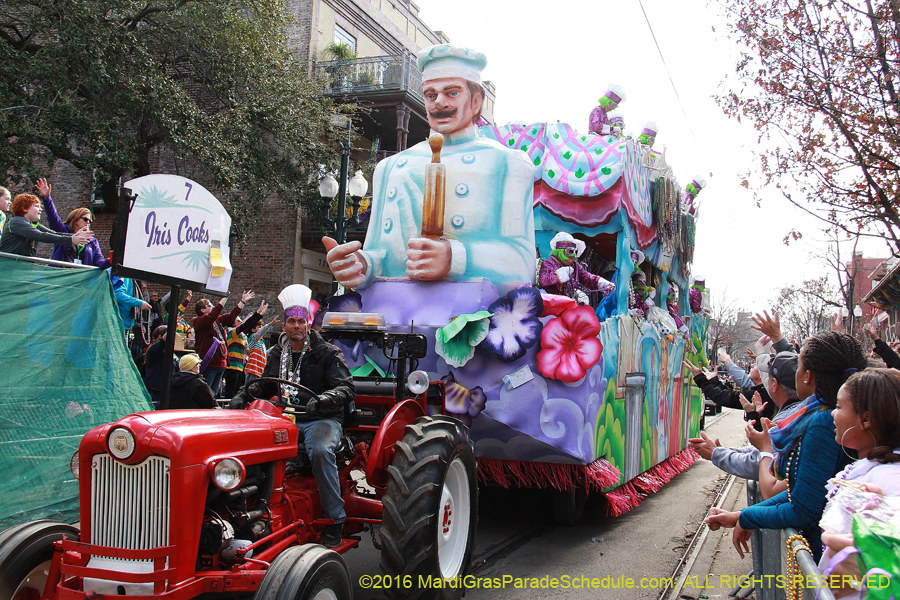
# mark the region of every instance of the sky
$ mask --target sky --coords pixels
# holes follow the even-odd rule
[[[659,131],[654,149],[665,151],[682,189],[697,173],[708,181],[698,198],[700,204],[693,272],[705,276],[714,297],[726,298],[742,308],[757,312],[769,307],[779,288],[824,275],[835,276],[825,260],[827,241],[818,221],[793,206],[776,191],[765,192],[759,208],[741,181],[757,164],[751,153],[760,144],[751,125],[727,118],[713,98],[735,83],[734,70],[739,47],[727,37],[719,4],[702,0],[642,0],[646,18],[639,0],[612,2],[573,0],[527,3],[504,0],[415,0],[420,8],[419,16],[431,29],[445,32],[450,41],[485,53],[489,62],[482,76],[496,85],[495,121],[501,125],[510,122],[565,122],[586,133],[588,116],[609,83],[621,84],[627,97],[617,110],[624,115],[626,130],[639,131],[645,121],[655,121]],[[866,257],[888,256],[884,244],[870,241],[860,246]],[[803,239],[785,247],[783,240],[793,228],[802,231]],[[654,44],[654,33],[662,54]]]

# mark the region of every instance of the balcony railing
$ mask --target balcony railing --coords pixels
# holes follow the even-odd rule
[[[323,93],[327,95],[353,95],[384,91],[410,91],[412,97],[424,105],[421,99],[421,74],[416,66],[415,57],[405,53],[400,55],[372,57],[316,63],[314,67],[314,75],[323,81]]]

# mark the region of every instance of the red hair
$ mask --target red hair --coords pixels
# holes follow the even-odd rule
[[[11,211],[14,216],[22,216],[35,204],[40,204],[41,201],[33,194],[18,194],[14,199],[11,207]]]

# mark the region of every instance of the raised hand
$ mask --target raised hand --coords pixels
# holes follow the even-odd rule
[[[693,449],[703,458],[710,461],[712,454],[716,447],[722,446],[718,438],[714,440],[708,437],[708,436],[704,431],[700,431],[700,438],[691,438],[688,440],[689,446]]]
[[[866,325],[865,330],[869,337],[874,341],[879,339],[879,335],[877,330],[873,321],[871,321]]]
[[[763,452],[772,452],[772,444],[769,430],[773,425],[772,421],[766,418],[761,418],[762,431],[757,431],[753,426],[755,421],[748,422],[745,426],[745,434],[752,446]]]
[[[84,245],[94,237],[92,233],[88,229],[88,227],[84,227],[72,235],[71,241],[73,246],[79,246]]]
[[[251,290],[249,291],[243,291],[241,295],[241,301],[245,306],[247,302],[255,297],[255,293]]]
[[[43,198],[49,197],[51,193],[51,185],[47,182],[46,178],[41,178],[36,181],[35,186],[39,193]]]
[[[261,316],[265,315],[266,311],[267,313],[268,306],[267,301],[263,300],[260,305],[256,312]]]
[[[773,343],[780,341],[783,337],[781,331],[778,313],[774,311],[771,317],[765,310],[762,315],[758,313],[752,317],[754,324],[750,327],[761,332],[769,337]]]
[[[702,369],[698,366],[696,366],[686,359],[684,359],[683,364],[684,368],[688,369],[692,376],[696,376],[702,372]]]

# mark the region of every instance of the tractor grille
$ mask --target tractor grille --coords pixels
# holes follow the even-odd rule
[[[139,465],[128,465],[120,463],[106,453],[93,456],[91,478],[91,544],[122,549],[145,550],[169,545],[170,473],[170,460],[162,457],[151,457]]]

